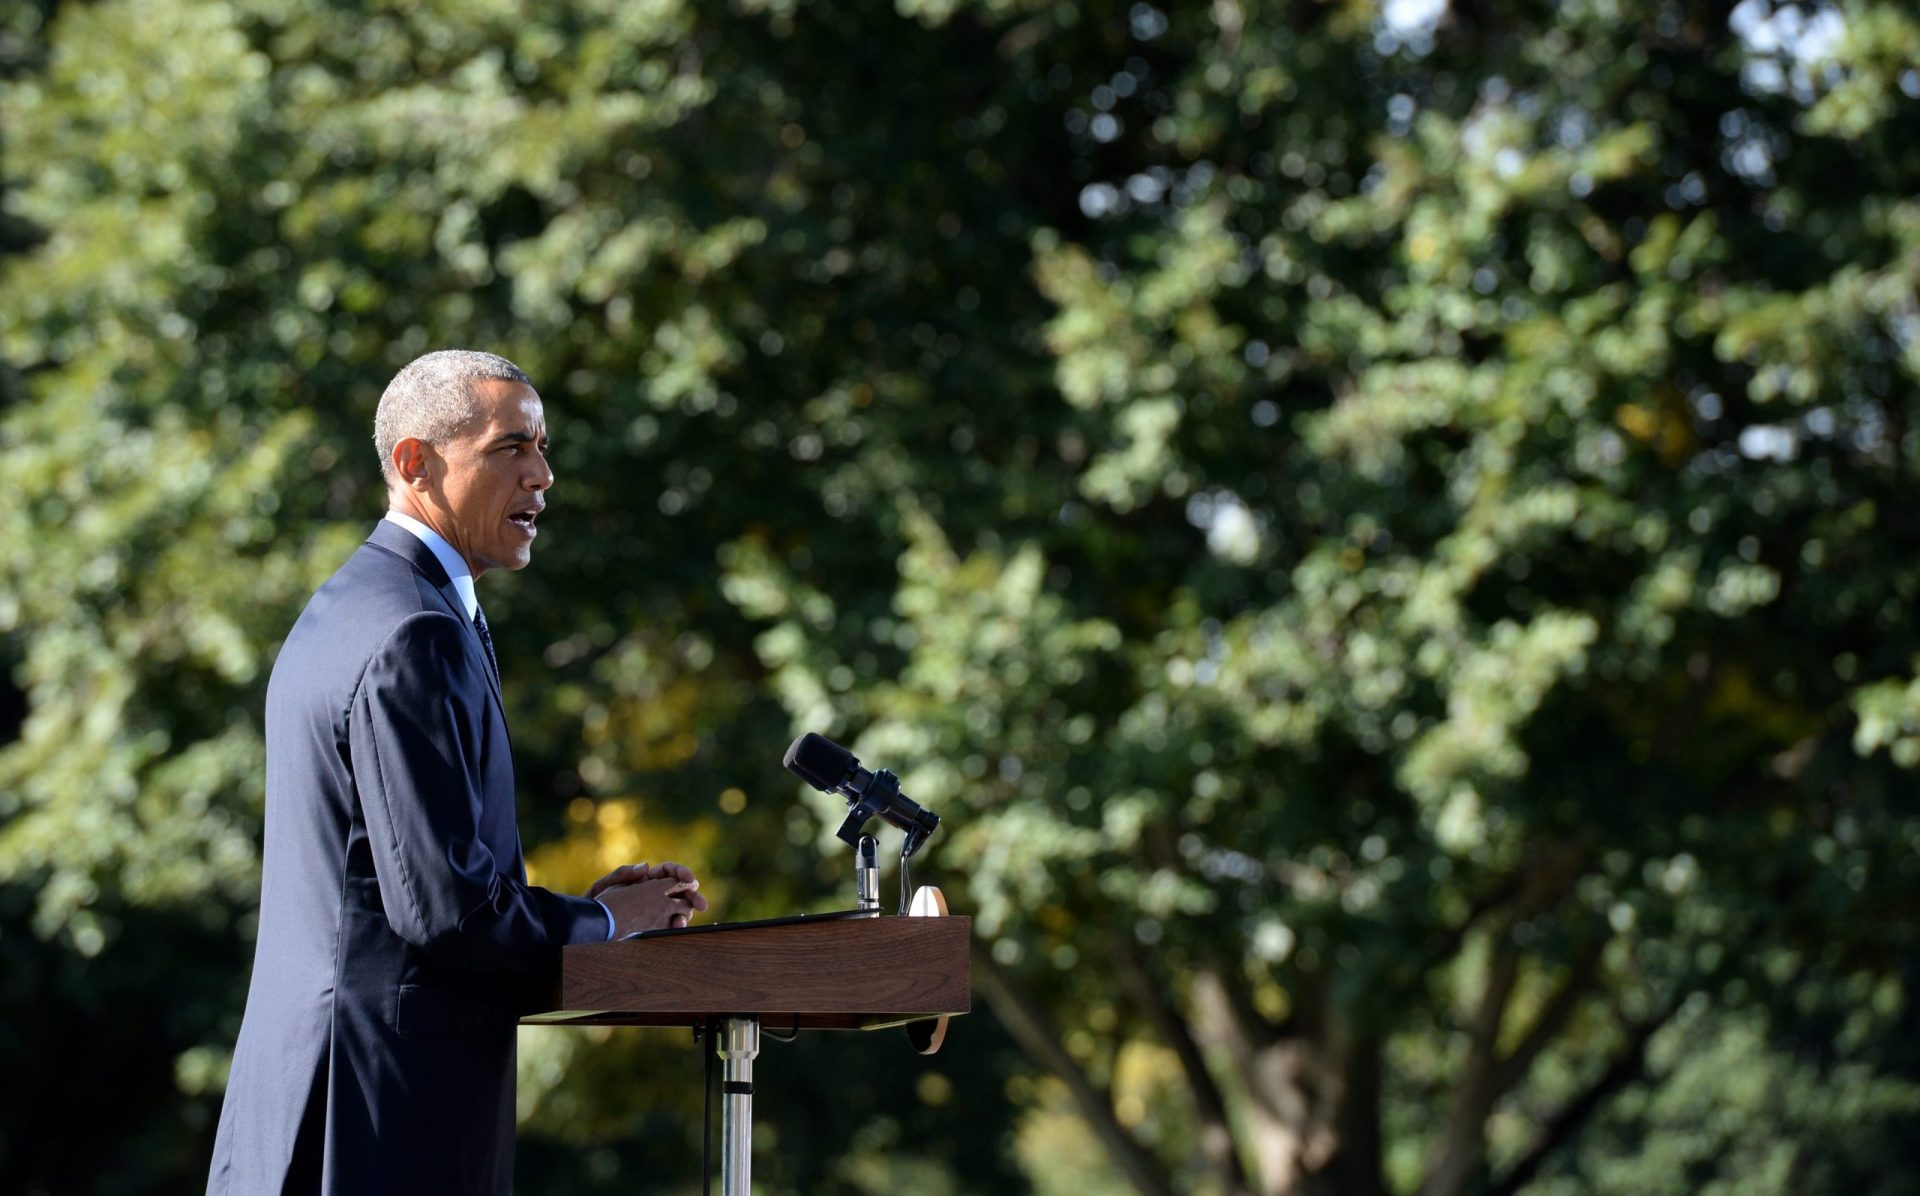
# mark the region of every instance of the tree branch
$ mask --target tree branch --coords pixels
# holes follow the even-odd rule
[[[1473,899],[1466,914],[1459,923],[1436,931],[1433,941],[1426,951],[1429,968],[1439,967],[1458,954],[1473,930],[1491,913],[1514,898],[1521,891],[1524,874],[1517,870],[1507,874]]]
[[[1507,909],[1490,933],[1492,949],[1482,1001],[1471,1024],[1468,1055],[1449,1110],[1446,1125],[1433,1150],[1429,1170],[1420,1190],[1421,1196],[1459,1196],[1483,1174],[1487,1163],[1485,1125],[1499,1097],[1523,1076],[1533,1057],[1559,1033],[1585,991],[1586,978],[1576,974],[1556,993],[1514,1053],[1503,1060],[1498,1051],[1500,1032],[1519,975],[1520,951],[1513,937],[1516,927],[1561,905],[1573,892],[1587,866],[1588,846],[1575,838],[1551,843],[1534,853],[1509,896]]]
[[[1238,1152],[1224,1098],[1187,1023],[1152,976],[1129,935],[1117,933],[1112,936],[1114,953],[1121,966],[1121,977],[1132,998],[1176,1054],[1193,1095],[1201,1126],[1200,1143],[1204,1154],[1220,1175],[1226,1192],[1233,1196],[1248,1196],[1252,1188]]]
[[[1508,934],[1502,933],[1495,940],[1481,1001],[1472,1018],[1466,1062],[1451,1103],[1445,1127],[1436,1145],[1427,1176],[1420,1189],[1421,1196],[1458,1196],[1485,1162],[1485,1124],[1496,1098],[1494,1084],[1500,1060],[1497,1051],[1500,1028],[1519,975],[1519,951]]]
[[[1381,1100],[1382,1092],[1382,1052],[1380,1040],[1369,1033],[1353,1038],[1346,1068],[1347,1084],[1337,1117],[1338,1151],[1325,1173],[1321,1191],[1338,1196],[1385,1196],[1389,1191],[1382,1170]]]
[[[1137,1142],[1116,1117],[1110,1093],[1093,1082],[1065,1048],[1059,1034],[1043,1007],[986,954],[975,956],[976,985],[1000,1021],[1031,1059],[1065,1083],[1086,1123],[1105,1146],[1121,1172],[1142,1196],[1173,1196],[1173,1189],[1162,1165]]]
[[[1654,1034],[1672,1018],[1684,998],[1674,1001],[1665,1011],[1633,1025],[1627,1042],[1595,1079],[1548,1120],[1540,1136],[1529,1151],[1503,1174],[1489,1189],[1488,1196],[1512,1196],[1532,1181],[1545,1161],[1569,1141],[1618,1091],[1641,1077],[1644,1071],[1648,1043]]]
[[[1509,1091],[1524,1079],[1534,1060],[1562,1031],[1589,991],[1596,976],[1605,940],[1597,938],[1584,947],[1573,963],[1566,977],[1545,1004],[1522,1040],[1497,1066],[1493,1081],[1493,1091],[1496,1098]]]
[[[1466,916],[1457,924],[1438,931],[1426,953],[1431,967],[1438,967],[1459,953],[1471,933],[1492,914],[1510,906],[1512,911],[1503,924],[1510,927],[1557,904],[1569,894],[1587,869],[1589,848],[1579,840],[1564,840],[1543,845],[1526,864],[1498,878],[1473,899]]]

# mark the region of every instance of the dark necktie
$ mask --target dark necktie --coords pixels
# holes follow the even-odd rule
[[[493,642],[483,610],[476,606],[473,622],[480,640],[484,648],[496,682],[500,679],[499,668]]]

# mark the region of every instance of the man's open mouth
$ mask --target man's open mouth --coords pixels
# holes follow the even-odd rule
[[[532,533],[536,531],[535,522],[540,512],[539,508],[535,508],[508,514],[508,521],[528,532]]]

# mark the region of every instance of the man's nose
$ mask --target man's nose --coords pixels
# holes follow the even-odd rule
[[[542,492],[550,489],[554,481],[554,475],[550,464],[543,455],[536,455],[536,467],[529,475],[524,485],[531,491]]]

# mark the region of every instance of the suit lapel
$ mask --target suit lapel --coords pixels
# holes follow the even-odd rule
[[[500,713],[502,726],[506,725],[504,701],[497,676],[457,590],[432,550],[410,531],[382,518],[366,541],[403,558],[430,583],[446,608],[464,627]]]
[[[448,574],[430,548],[410,531],[382,518],[368,538],[368,544],[392,553],[405,560],[430,583],[448,611],[462,623],[474,652],[481,662],[481,671],[486,677],[507,743],[507,751],[511,760],[512,742],[498,676],[479,637],[478,632]],[[512,847],[509,873],[524,885],[526,879],[523,849],[516,822],[510,825]]]

